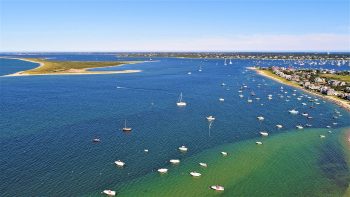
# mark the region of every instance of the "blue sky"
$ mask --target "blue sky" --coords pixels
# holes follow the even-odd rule
[[[0,51],[350,51],[350,0],[223,0],[113,0],[0,0],[0,28]]]

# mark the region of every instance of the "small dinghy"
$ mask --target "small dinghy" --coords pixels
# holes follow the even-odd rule
[[[264,144],[260,141],[257,141],[256,143],[257,145],[261,145]]]
[[[227,156],[229,154],[226,152],[222,152],[220,153],[224,156]]]
[[[263,131],[259,133],[262,134],[260,135],[265,137],[269,135],[268,132]]]
[[[280,124],[276,125],[277,128],[280,129],[284,126],[281,125]]]

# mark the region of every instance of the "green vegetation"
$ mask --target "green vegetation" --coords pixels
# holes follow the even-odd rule
[[[38,67],[30,70],[24,71],[20,74],[49,74],[53,73],[57,74],[62,73],[71,73],[84,72],[87,70],[85,69],[102,67],[115,66],[125,64],[125,62],[119,62],[115,61],[111,62],[99,62],[91,61],[87,62],[77,61],[50,61],[42,59],[34,58],[27,58],[24,60],[26,60],[39,63],[42,64]]]
[[[328,79],[332,79],[342,81],[349,83],[350,83],[350,75],[346,75],[330,74],[320,74],[320,76]]]

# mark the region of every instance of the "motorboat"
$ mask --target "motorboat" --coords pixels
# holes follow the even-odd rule
[[[269,135],[268,132],[263,131],[259,133],[262,135],[260,136],[268,136]]]
[[[207,164],[205,163],[199,163],[199,165],[203,167],[207,167]]]
[[[189,149],[183,145],[184,146],[179,147],[178,149],[183,152],[185,152]]]
[[[170,163],[175,164],[179,164],[180,162],[180,160],[178,159],[172,159],[171,158]]]
[[[263,116],[259,116],[256,118],[260,121],[263,121],[264,119],[264,117]]]
[[[279,129],[281,129],[283,126],[279,124],[278,124],[275,126]]]
[[[224,156],[227,156],[229,154],[226,152],[222,152],[220,153]]]
[[[295,115],[299,113],[297,110],[293,109],[288,111],[290,112],[288,113]]]
[[[116,194],[116,192],[112,190],[105,190],[102,192],[100,192],[109,196],[115,196]]]
[[[257,141],[256,143],[257,145],[261,145],[264,144],[260,141]]]
[[[197,177],[201,176],[201,173],[200,173],[193,171],[194,172],[190,172],[190,175],[194,177]]]
[[[161,168],[157,170],[159,173],[167,173],[168,171],[169,170],[165,168]]]
[[[299,129],[303,129],[303,126],[299,125],[297,125],[296,128]]]
[[[320,135],[320,138],[325,138],[327,136],[323,135]]]
[[[121,161],[122,160],[118,160],[114,162],[117,166],[122,167],[125,165],[125,162]]]
[[[224,100],[224,98],[219,98],[219,101],[223,102]]]
[[[95,143],[101,142],[101,140],[99,138],[95,138],[91,141]]]
[[[210,190],[211,189],[218,191],[224,191],[224,187],[219,185],[214,185],[210,186]]]
[[[205,118],[209,121],[214,121],[215,119],[215,117],[211,116],[209,116]]]

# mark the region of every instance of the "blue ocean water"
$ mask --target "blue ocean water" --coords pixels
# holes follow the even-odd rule
[[[257,137],[260,130],[267,130],[272,135],[292,129],[299,124],[311,124],[315,129],[328,127],[337,128],[349,126],[350,114],[332,103],[320,99],[316,108],[311,108],[307,96],[315,97],[301,91],[278,83],[258,75],[254,71],[246,70],[246,66],[256,66],[256,60],[233,60],[233,65],[223,66],[223,60],[214,59],[206,60],[196,59],[154,58],[155,61],[128,65],[121,67],[100,68],[96,70],[141,69],[141,73],[110,75],[53,76],[0,77],[1,108],[0,127],[0,158],[0,187],[2,196],[77,196],[97,192],[145,175],[166,164],[169,158],[178,157],[177,147],[185,145],[191,150],[179,158],[189,157],[204,150],[224,144]],[[76,54],[46,55],[33,55],[56,60],[107,61],[119,59],[114,56],[99,54]],[[0,73],[2,75],[32,68],[37,64],[16,60],[0,59],[1,66]],[[288,112],[291,108],[310,114],[314,118],[309,120],[300,115],[292,116]],[[176,103],[181,91],[188,105],[184,108],[177,107]],[[122,170],[116,169],[113,162],[119,159],[124,160],[128,166]],[[133,129],[132,133],[124,133],[120,130],[123,126],[125,119]],[[209,133],[208,123],[205,117],[211,114],[217,118],[212,125]],[[284,65],[284,61],[273,61],[265,60],[262,64]],[[98,136],[102,142],[94,145],[91,140]],[[143,58],[122,58],[118,60],[146,60]],[[242,93],[244,97],[240,99],[238,91],[245,85]],[[262,123],[256,119],[259,115],[266,117]],[[283,129],[277,130],[275,124],[283,124]],[[273,94],[273,100],[268,100],[268,94]],[[342,116],[336,116],[335,110],[339,111]],[[149,153],[145,154],[143,149],[149,149]],[[224,102],[219,101],[220,97],[225,98]],[[248,98],[253,99],[252,103],[247,102]],[[303,96],[300,101],[295,98]],[[253,90],[256,96],[250,95]],[[308,103],[303,107],[302,102]],[[280,99],[279,94],[285,96]],[[221,86],[222,82],[228,85]]]

